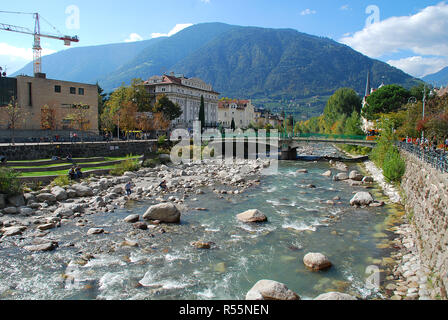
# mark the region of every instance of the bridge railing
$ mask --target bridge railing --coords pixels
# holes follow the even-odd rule
[[[319,139],[332,140],[361,140],[365,141],[366,140],[366,136],[360,135],[348,135],[328,134],[307,133],[302,133],[298,134],[295,134],[294,137],[299,138]]]
[[[399,148],[412,154],[424,162],[428,163],[430,165],[434,168],[444,173],[448,173],[448,155],[446,151],[441,149],[437,149],[435,150],[428,147],[424,147],[412,144],[413,143],[398,142],[397,145]]]

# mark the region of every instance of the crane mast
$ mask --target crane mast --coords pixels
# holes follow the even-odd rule
[[[77,36],[72,37],[59,35],[61,36],[46,34],[42,34],[40,26],[40,17],[39,13],[32,13],[33,17],[35,21],[34,26],[34,32],[28,28],[22,27],[1,23],[0,24],[0,30],[2,30],[25,34],[33,35],[34,39],[33,46],[33,70],[35,76],[42,73],[42,56],[41,37],[55,39],[64,41],[64,45],[69,46],[71,45],[71,42],[80,42]],[[28,14],[21,12],[14,12],[0,11],[1,13]]]

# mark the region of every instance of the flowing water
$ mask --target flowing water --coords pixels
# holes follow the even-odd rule
[[[87,216],[89,223],[87,227],[76,227],[73,222],[52,231],[51,237],[59,242],[60,247],[56,251],[48,253],[30,254],[7,240],[0,244],[0,299],[235,299],[243,299],[250,288],[260,279],[270,279],[284,283],[304,299],[310,299],[329,291],[347,292],[365,298],[379,298],[380,294],[365,286],[366,269],[375,262],[379,264],[391,249],[381,249],[392,234],[384,230],[390,226],[391,207],[360,209],[351,208],[349,203],[354,191],[363,191],[362,187],[352,187],[343,182],[335,182],[320,175],[329,169],[328,163],[281,162],[279,175],[262,177],[260,185],[240,195],[218,195],[208,190],[205,194],[197,196],[197,201],[186,200],[190,208],[207,207],[208,211],[189,210],[182,215],[182,224],[163,226],[166,232],[136,231],[122,220],[131,213],[143,214],[151,203],[138,203],[112,213],[104,213]],[[326,254],[335,266],[324,272],[309,272],[301,261],[307,252],[320,252]],[[270,222],[260,225],[247,225],[237,221],[236,215],[246,210],[258,208],[268,216]],[[213,250],[198,250],[190,245],[197,240],[215,242]],[[85,236],[90,227],[103,227],[109,234]],[[119,245],[125,239],[137,241],[140,246],[135,248],[123,247]],[[79,257],[88,252],[95,257],[84,263]],[[342,204],[329,205],[325,202],[339,196]],[[309,174],[297,174],[297,169],[308,169]],[[15,244],[22,245],[30,240],[24,240]],[[317,188],[309,188],[310,183]]]

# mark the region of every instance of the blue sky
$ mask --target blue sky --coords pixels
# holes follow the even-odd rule
[[[447,42],[448,28],[443,28],[443,20],[448,21],[448,5],[440,1],[418,0],[397,0],[393,1],[377,0],[274,0],[131,0],[127,1],[93,0],[20,0],[20,2],[1,2],[0,11],[38,12],[63,34],[78,35],[81,41],[73,46],[86,46],[144,39],[149,39],[154,36],[168,35],[186,26],[203,22],[222,22],[230,24],[278,28],[292,28],[305,33],[328,37],[347,44],[367,55],[390,63],[416,76],[437,71],[448,64],[448,51],[436,44],[441,41]],[[32,37],[0,30],[0,66],[7,65],[10,74],[32,59]],[[4,23],[33,28],[33,16],[0,13],[0,23]],[[66,49],[59,40],[41,39],[45,54]],[[43,21],[41,24],[42,32],[54,33],[54,29]],[[428,24],[429,20],[434,25],[427,27],[433,31],[417,31]],[[384,42],[378,45],[378,38]],[[425,35],[430,34],[429,41]]]

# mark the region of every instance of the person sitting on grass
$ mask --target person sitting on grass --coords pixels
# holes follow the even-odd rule
[[[75,180],[76,178],[76,174],[75,169],[73,166],[69,171],[69,177],[71,180]]]
[[[83,175],[82,171],[81,170],[80,166],[76,166],[75,171],[75,175],[76,179],[82,179]]]

